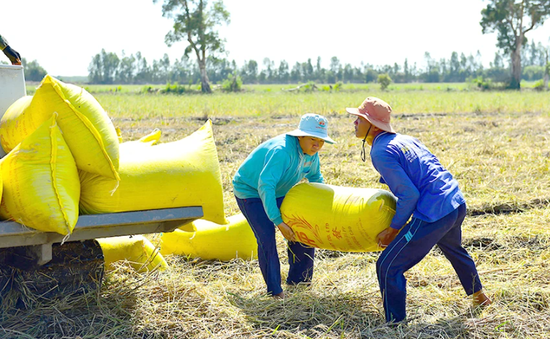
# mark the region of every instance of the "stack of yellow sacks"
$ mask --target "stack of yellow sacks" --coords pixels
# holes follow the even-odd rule
[[[35,95],[23,97],[10,106],[2,118],[0,125],[1,144],[7,155],[1,160],[1,169],[3,181],[3,194],[0,209],[0,216],[6,219],[14,220],[37,230],[55,232],[66,235],[71,233],[78,219],[78,208],[80,193],[80,184],[78,170],[92,172],[118,180],[119,152],[118,138],[114,126],[104,110],[94,98],[82,88],[63,83],[47,75],[36,91]]]
[[[227,224],[224,214],[223,196],[219,166],[210,120],[198,131],[182,140],[153,146],[161,136],[159,131],[136,142],[120,143],[116,130],[107,114],[93,96],[80,87],[64,83],[50,76],[46,76],[34,95],[21,98],[8,109],[0,123],[1,145],[8,154],[0,162],[3,195],[0,207],[0,216],[4,219],[14,220],[28,227],[43,231],[70,235],[76,224],[79,213],[90,214],[191,206],[203,206],[204,221],[216,224]],[[152,261],[160,264],[160,269],[166,266],[161,254],[153,253],[149,240],[133,237],[133,241],[123,238],[100,241],[105,250],[106,262],[111,262],[110,257],[121,257],[120,253],[126,253],[126,260],[143,263],[142,259],[132,257],[136,246],[140,246],[151,255],[163,260]],[[113,245],[113,241],[119,241],[118,245]],[[141,245],[135,245],[136,238]]]

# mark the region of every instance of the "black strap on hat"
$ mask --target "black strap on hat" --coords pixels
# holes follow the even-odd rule
[[[364,163],[366,160],[365,142],[369,134],[371,127],[372,129],[372,125],[371,123],[365,137],[364,138],[362,143],[361,158]]]

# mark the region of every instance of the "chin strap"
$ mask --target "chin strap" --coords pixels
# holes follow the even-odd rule
[[[366,161],[366,157],[365,144],[367,138],[369,134],[370,130],[372,126],[372,123],[368,130],[364,138],[362,143],[361,158],[364,163]]]

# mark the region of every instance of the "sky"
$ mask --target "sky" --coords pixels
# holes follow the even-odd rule
[[[335,56],[344,64],[359,66],[363,63],[377,66],[397,63],[402,66],[406,58],[411,66],[416,63],[419,68],[425,67],[425,52],[429,52],[432,59],[449,59],[453,51],[475,56],[480,51],[484,66],[488,67],[496,52],[496,33],[483,35],[480,27],[481,11],[488,4],[487,0],[286,0],[269,1],[261,0],[223,0],[231,16],[231,23],[219,27],[220,35],[225,38],[226,58],[242,66],[246,60],[257,60],[261,70],[264,58],[270,58],[278,67],[280,60],[285,60],[292,66],[296,62],[304,62],[311,58],[313,64],[320,56],[322,66],[328,69],[331,57]],[[172,29],[173,21],[162,16],[162,0],[155,3],[151,0],[28,0],[9,1],[3,0],[0,8],[0,34],[28,61],[36,60],[50,74],[56,76],[86,76],[92,57],[104,49],[120,56],[134,54],[139,51],[150,63],[161,58],[166,52],[172,61],[181,57],[186,46],[182,41],[168,47],[163,38]],[[549,22],[527,34],[527,38],[549,46],[550,26]],[[8,61],[1,53],[0,61]]]

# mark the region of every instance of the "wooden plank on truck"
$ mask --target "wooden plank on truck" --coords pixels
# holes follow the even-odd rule
[[[170,232],[178,227],[203,217],[202,207],[195,207],[184,207],[139,211],[89,215],[81,215],[71,235],[65,241],[74,241],[128,235],[164,232]],[[44,232],[31,229],[13,221],[2,221],[0,225],[0,248],[61,243],[66,236],[51,232]]]

